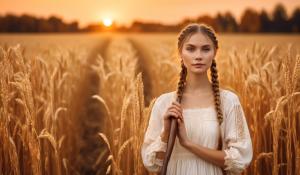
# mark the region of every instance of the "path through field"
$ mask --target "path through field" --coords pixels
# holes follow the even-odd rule
[[[106,172],[107,166],[102,165],[100,166],[93,166],[99,157],[99,155],[104,158],[108,156],[108,151],[105,145],[99,138],[98,133],[103,132],[104,128],[103,124],[106,123],[104,116],[108,116],[105,112],[103,104],[91,97],[97,94],[102,92],[99,92],[101,81],[98,74],[91,67],[97,64],[97,57],[101,56],[105,62],[108,56],[108,50],[115,49],[115,53],[119,51],[112,47],[111,43],[117,40],[121,39],[117,37],[107,37],[99,44],[92,50],[87,59],[87,64],[85,67],[85,72],[82,76],[82,82],[79,88],[78,92],[81,92],[81,101],[79,106],[84,106],[78,114],[78,117],[81,121],[81,131],[82,146],[81,146],[78,165],[81,167],[80,172],[82,174],[96,174],[98,171],[98,174],[102,174]],[[134,42],[134,40],[127,38],[122,38],[124,42],[132,46],[138,59],[137,66],[136,74],[142,71],[142,78],[144,86],[147,87],[144,92],[145,96],[145,105],[148,106],[153,96],[151,93],[152,86],[150,78],[149,61],[150,60],[149,56],[145,55],[146,52]],[[104,160],[98,160],[100,162]]]

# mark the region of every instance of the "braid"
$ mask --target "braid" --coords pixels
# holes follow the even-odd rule
[[[211,72],[212,88],[214,94],[215,108],[216,106],[217,116],[220,126],[223,121],[223,117],[221,108],[220,93],[218,77],[218,73],[217,71],[216,62],[214,58],[212,61],[211,69],[210,67]]]
[[[187,70],[182,61],[181,62],[181,67],[180,78],[178,83],[177,92],[177,100],[180,104],[182,99],[184,89],[185,87],[187,72]]]

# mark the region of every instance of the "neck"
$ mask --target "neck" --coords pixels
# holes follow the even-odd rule
[[[208,78],[207,73],[199,74],[193,74],[191,73],[187,75],[185,91],[191,93],[201,93],[211,91],[211,84]]]

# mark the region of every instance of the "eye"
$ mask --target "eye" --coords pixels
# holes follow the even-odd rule
[[[191,47],[188,47],[187,50],[192,51],[195,49]]]
[[[204,51],[210,51],[210,48],[203,48]]]

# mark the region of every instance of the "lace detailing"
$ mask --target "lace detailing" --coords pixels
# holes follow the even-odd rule
[[[227,149],[229,150],[224,150],[226,155],[225,158],[225,162],[226,168],[224,169],[227,173],[228,174],[238,174],[242,173],[245,168],[246,168],[245,164],[243,164],[240,162],[241,156],[238,152],[238,150],[234,149]]]
[[[240,105],[235,105],[233,109],[234,110],[235,118],[235,123],[237,131],[237,140],[241,139],[245,139],[244,125],[243,120],[243,112]]]

